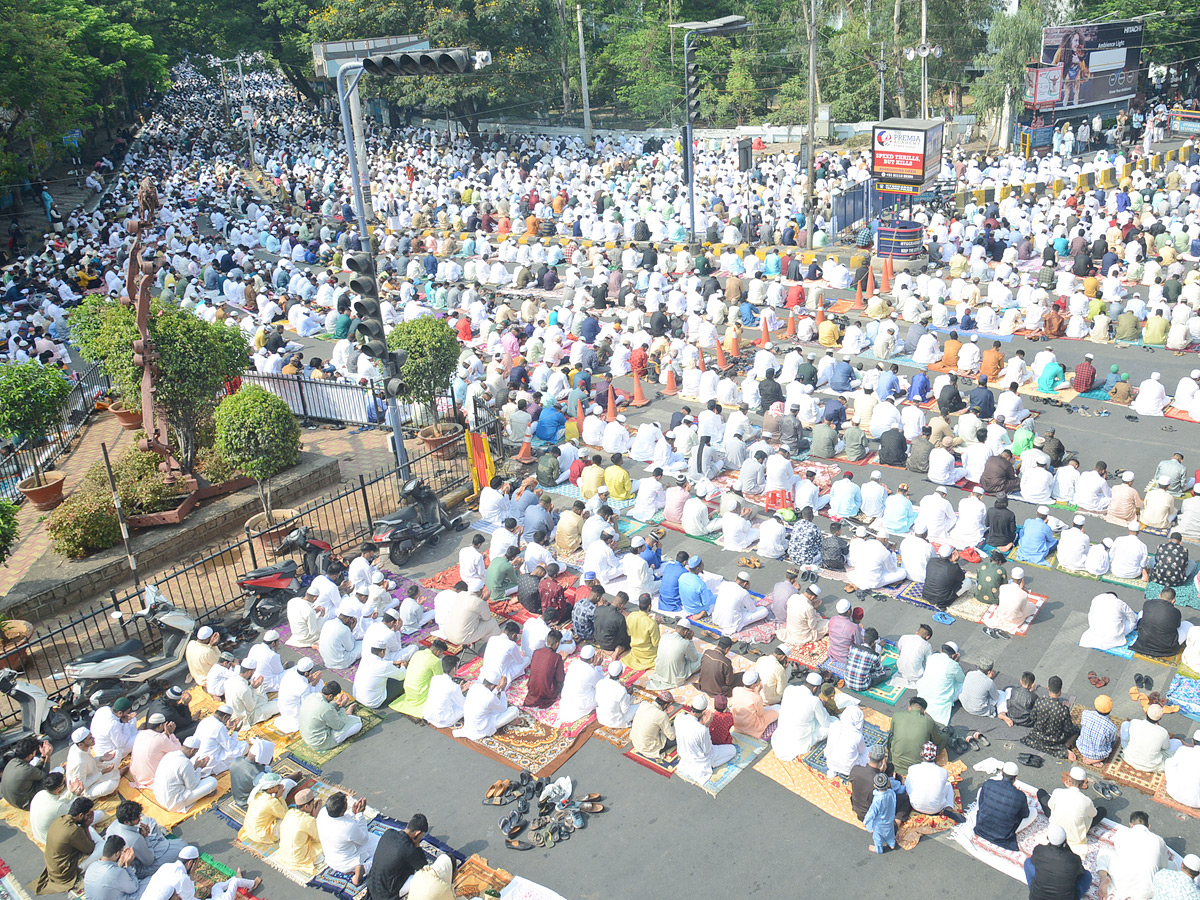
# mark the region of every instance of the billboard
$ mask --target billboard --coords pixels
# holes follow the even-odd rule
[[[1144,25],[1140,21],[1125,20],[1104,23],[1049,27],[1044,29],[1041,59],[1042,64],[1062,67],[1061,89],[1057,101],[1057,109],[1061,110],[1103,103],[1127,101],[1137,93]]]
[[[1024,103],[1027,108],[1038,109],[1055,106],[1059,100],[1061,89],[1062,65],[1052,66],[1031,65],[1026,67],[1025,78]]]
[[[901,119],[893,118],[873,126],[872,153],[872,177],[894,183],[921,185],[937,177],[940,169],[943,138],[943,123],[939,120]]]

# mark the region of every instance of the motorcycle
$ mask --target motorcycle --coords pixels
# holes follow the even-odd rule
[[[298,566],[295,560],[288,559],[273,565],[260,567],[239,576],[237,582],[244,592],[243,616],[259,628],[268,628],[277,623],[285,611],[288,600],[300,593],[301,583],[298,577]],[[329,543],[309,538],[307,527],[301,525],[288,534],[280,543],[275,552],[277,556],[288,552],[299,551],[303,554],[304,573],[310,578],[339,570],[340,566]]]
[[[152,585],[145,588],[146,608],[133,613],[133,620],[143,619],[149,629],[161,632],[162,650],[153,656],[146,655],[144,641],[134,638],[111,647],[85,653],[69,661],[62,672],[54,675],[54,679],[73,681],[70,694],[72,710],[97,709],[125,696],[138,706],[148,701],[155,686],[181,675],[187,668],[185,654],[186,646],[195,631],[195,619],[173,605],[159,589]],[[123,612],[118,611],[111,614],[127,630]]]
[[[73,721],[69,715],[50,703],[48,694],[41,686],[19,679],[19,673],[13,669],[0,669],[0,692],[16,703],[20,707],[21,724],[17,727],[0,734],[0,754],[4,754],[22,739],[31,736],[43,736],[52,742],[64,739],[69,735],[73,727]]]
[[[441,534],[449,528],[459,532],[469,527],[464,516],[452,517],[434,492],[420,479],[412,479],[405,483],[400,490],[401,507],[395,511],[374,521],[372,539],[375,544],[388,544],[388,558],[394,566],[401,566],[405,564],[414,550],[424,545],[435,546],[440,540]]]

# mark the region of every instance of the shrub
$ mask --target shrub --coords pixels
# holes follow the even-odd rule
[[[271,518],[270,479],[276,474],[296,464],[300,445],[300,429],[288,404],[281,398],[255,385],[245,385],[236,393],[224,399],[215,411],[216,429],[216,449],[225,460],[238,471],[257,481],[264,510],[269,523]]]
[[[79,559],[113,546],[121,540],[120,526],[110,491],[98,489],[94,484],[86,483],[78,487],[48,518],[47,529],[54,550],[62,555],[72,559]]]
[[[216,448],[210,446],[199,450],[197,454],[195,470],[212,484],[220,484],[234,479],[239,473],[220,453]]]
[[[9,500],[0,500],[0,564],[6,564],[9,557],[19,537],[19,529],[17,519],[17,506]]]

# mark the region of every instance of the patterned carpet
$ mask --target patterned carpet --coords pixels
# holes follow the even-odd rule
[[[957,618],[976,623],[982,623],[985,614],[991,609],[988,605],[976,600],[971,595],[961,597],[943,611]],[[938,607],[925,601],[923,597],[922,585],[916,582],[906,581],[898,592],[894,596],[904,601],[932,611],[938,611]]]
[[[738,752],[731,761],[717,768],[708,781],[702,784],[691,779],[681,773],[677,773],[680,779],[696,785],[715,797],[722,790],[729,785],[736,776],[752,765],[761,754],[768,749],[768,743],[742,734],[734,733],[732,737]]]
[[[1181,585],[1175,587],[1176,595],[1175,602],[1177,606],[1200,609],[1200,593],[1194,580],[1190,580]],[[1150,581],[1145,588],[1145,599],[1155,599],[1160,596],[1164,586]]]
[[[1030,593],[1028,597],[1036,603],[1036,610],[1019,625],[1015,627],[1008,623],[995,623],[998,606],[987,606],[987,610],[980,621],[984,626],[997,628],[1015,636],[1025,636],[1033,622],[1044,606],[1048,598],[1044,595]]]
[[[230,788],[230,776],[227,772],[218,776],[216,790],[200,800],[187,811],[183,813],[172,812],[158,805],[152,790],[140,790],[131,786],[126,779],[122,778],[118,791],[122,799],[134,800],[142,804],[145,814],[156,821],[165,829],[170,830],[180,823],[196,816],[213,806],[217,800],[227,794]]]
[[[301,740],[296,741],[290,748],[289,752],[297,759],[319,770],[327,763],[350,745],[359,740],[366,734],[384,721],[381,714],[363,706],[358,706],[354,714],[360,717],[363,722],[361,731],[349,739],[326,751],[316,751]]]
[[[672,777],[679,763],[679,757],[677,752],[673,750],[669,751],[663,759],[654,759],[639,753],[632,749],[628,749],[623,755],[631,760],[655,773],[668,778]]]
[[[1176,673],[1171,680],[1166,696],[1171,703],[1178,706],[1181,714],[1195,721],[1200,721],[1200,680],[1184,676],[1182,673]]]
[[[865,691],[855,691],[847,687],[843,689],[861,696],[868,696],[889,706],[895,706],[907,689],[906,685],[892,684],[892,677]],[[883,664],[887,668],[895,675],[898,654],[892,645],[885,645],[881,655]],[[822,670],[832,672],[842,679],[846,679],[846,673],[844,665],[835,663],[827,658],[819,665]]]
[[[828,772],[828,762],[825,756],[826,741],[821,741],[810,750],[801,761],[818,772]],[[885,743],[887,739],[887,732],[879,726],[870,722],[864,722],[863,733],[864,742],[868,750],[875,745]]]

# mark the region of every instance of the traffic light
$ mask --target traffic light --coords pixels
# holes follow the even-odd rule
[[[345,262],[348,269],[353,273],[349,283],[351,290],[360,296],[353,304],[353,311],[359,320],[358,327],[361,352],[370,358],[380,360],[387,356],[386,337],[379,299],[379,292],[373,257],[367,252],[354,252],[346,255]]]
[[[689,129],[685,125],[682,130],[681,154],[683,166],[683,180],[685,183],[690,181],[691,175],[691,165],[690,140]]]
[[[698,121],[700,114],[700,66],[689,54],[685,61],[686,110],[688,122],[694,124]]]
[[[461,74],[485,67],[491,63],[491,52],[483,51],[473,56],[470,50],[463,48],[436,49],[407,51],[365,58],[362,63],[365,73],[386,77]]]
[[[407,393],[407,386],[404,381],[402,372],[408,358],[408,352],[402,349],[388,353],[389,374],[384,379],[384,391],[390,397],[401,397]]]

